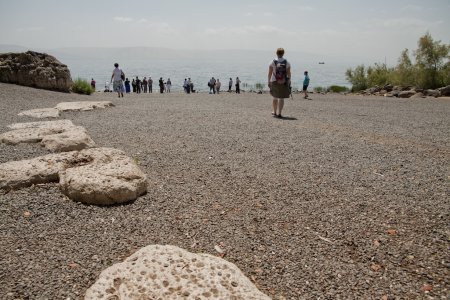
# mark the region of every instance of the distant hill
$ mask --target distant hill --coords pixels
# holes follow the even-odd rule
[[[25,52],[29,50],[28,48],[22,46],[16,45],[4,44],[0,44],[0,53],[17,52]]]
[[[117,61],[133,59],[143,60],[147,59],[152,60],[176,60],[185,59],[194,62],[200,59],[211,61],[223,61],[238,60],[242,61],[249,60],[260,60],[265,61],[275,56],[274,51],[260,50],[242,50],[236,49],[214,50],[181,50],[165,48],[151,47],[118,47],[114,48],[102,47],[65,47],[63,48],[37,49],[30,49],[35,51],[48,53],[63,61],[67,59],[72,60],[84,60],[82,59],[90,60],[94,59],[101,60]],[[323,57],[312,54],[293,51],[287,51],[287,57],[300,57],[305,61],[316,61],[323,60]],[[27,47],[16,45],[4,45],[0,44],[0,52],[23,52],[29,50]]]

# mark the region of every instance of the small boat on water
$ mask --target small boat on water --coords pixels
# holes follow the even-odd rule
[[[319,64],[325,64],[325,62],[319,62]]]

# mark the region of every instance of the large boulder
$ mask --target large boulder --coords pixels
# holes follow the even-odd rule
[[[68,67],[60,62],[54,57],[45,53],[40,53],[32,51],[30,51],[23,53],[10,53],[0,54],[0,82],[17,84],[27,86],[45,89],[65,92],[69,92],[73,82]]]
[[[102,272],[97,281],[86,291],[85,300],[110,299],[125,299],[129,300],[148,299],[163,299],[167,300],[178,299],[235,299],[270,300],[268,296],[264,294],[241,272],[237,266],[221,258],[207,254],[194,254],[175,246],[165,245],[151,245],[141,249],[120,263],[113,265]]]
[[[438,97],[442,94],[441,93],[439,90],[427,89],[429,90],[425,90],[424,93],[426,95],[432,97]]]
[[[74,168],[69,168],[59,173],[62,192],[73,200],[88,204],[105,205],[128,202],[134,200],[147,191],[147,182],[145,174],[143,173],[132,159],[119,150],[103,148],[101,152],[97,149],[84,150],[83,154],[93,158],[96,163],[88,164]]]
[[[95,148],[47,155],[27,160],[7,162],[0,165],[0,189],[11,190],[29,186],[40,183],[59,182],[62,192],[73,200],[89,204],[107,205],[131,201],[147,192],[147,178],[132,159],[126,156],[124,152],[110,148]]]
[[[440,96],[450,96],[450,85],[447,85],[449,86],[439,88]]]
[[[41,143],[42,146],[53,152],[58,152],[79,150],[96,146],[95,144],[88,134],[85,128],[80,126],[76,126],[69,120],[61,120],[57,121],[49,121],[37,122],[19,123],[11,125],[14,130],[0,134],[0,142],[14,145],[20,143]]]
[[[409,98],[416,94],[417,93],[413,90],[404,90],[406,91],[402,91],[398,93],[398,97],[401,98]]]
[[[390,92],[395,88],[390,84],[386,84],[383,88],[383,90],[386,90],[386,92]]]

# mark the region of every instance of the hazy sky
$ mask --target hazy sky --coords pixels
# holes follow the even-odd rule
[[[384,61],[385,57],[394,64],[403,48],[416,49],[418,38],[429,31],[435,39],[450,44],[450,0],[411,1],[397,0],[317,0],[313,1],[293,0],[274,1],[270,0],[160,0],[107,1],[99,0],[0,0],[0,44],[11,44],[29,47],[44,48],[106,46],[138,46],[165,47],[177,49],[254,49],[266,50],[284,46],[287,52],[293,50],[328,56],[359,59],[376,62]]]

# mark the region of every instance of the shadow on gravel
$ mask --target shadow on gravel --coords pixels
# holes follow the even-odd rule
[[[283,120],[289,120],[287,121],[292,120],[299,120],[297,118],[293,117],[286,117],[284,116],[278,119]]]

